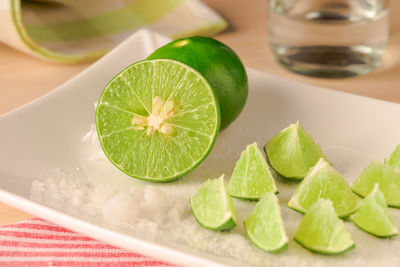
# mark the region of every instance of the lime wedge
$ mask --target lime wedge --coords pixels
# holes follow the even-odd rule
[[[257,200],[264,194],[271,191],[275,193],[278,192],[273,176],[272,171],[266,161],[262,152],[258,147],[257,142],[247,146],[245,150],[241,154],[240,158],[237,162],[228,186],[230,195],[234,197],[240,198]]]
[[[192,68],[177,61],[165,59],[161,60],[145,60],[129,66],[113,78],[104,89],[97,106],[96,115],[96,125],[99,139],[103,150],[108,159],[118,168],[132,177],[154,181],[167,181],[176,179],[191,171],[202,162],[212,148],[218,133],[220,117],[218,103],[211,87],[204,77]]]
[[[355,247],[354,243],[349,232],[347,232],[342,221],[338,217],[336,214],[331,201],[323,199],[319,199],[310,209],[301,220],[294,237],[294,240],[301,244],[302,246],[311,251],[324,254],[341,254]]]
[[[350,217],[356,226],[370,234],[374,235],[378,237],[391,237],[399,234],[394,221],[387,206],[385,199],[382,193],[379,189],[379,185],[375,184],[373,189],[365,198],[362,202],[357,212]]]
[[[190,205],[193,213],[198,223],[205,228],[213,230],[225,230],[230,229],[236,226],[236,216],[232,200],[228,194],[224,180],[224,175],[219,178],[212,180],[207,180],[195,194],[190,199]]]
[[[312,168],[304,179],[297,188],[294,194],[288,204],[289,207],[297,211],[304,213],[308,211],[314,203],[315,203],[321,198],[331,200],[335,209],[335,210],[339,217],[344,217],[353,213],[357,210],[360,202],[359,198],[352,192],[350,187],[338,171],[333,168],[325,159],[321,158],[313,168]]]
[[[288,244],[288,238],[286,234],[281,216],[279,204],[277,197],[273,192],[267,192],[259,201],[249,217],[244,222],[245,229],[250,240],[258,247],[266,251],[277,252],[286,249]]]
[[[373,188],[375,183],[378,183],[380,191],[382,192],[385,198],[387,204],[392,207],[400,208],[400,169],[394,168],[388,165],[382,163],[378,161],[374,161],[367,166],[361,173],[352,186],[352,190],[359,195],[363,197],[367,196],[371,192]]]
[[[298,121],[296,124],[292,124],[288,127],[282,130],[271,139],[267,143],[264,148],[266,154],[273,169],[283,176],[287,178],[301,180],[307,173],[310,168],[315,165],[320,158],[325,156],[324,155],[321,148],[305,130],[301,126]]]
[[[385,159],[385,164],[396,168],[400,168],[400,145],[398,145],[392,153],[389,158]]]

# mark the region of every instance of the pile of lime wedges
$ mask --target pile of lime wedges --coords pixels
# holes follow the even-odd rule
[[[146,59],[128,66],[113,78],[104,88],[96,108],[96,127],[101,147],[112,164],[131,177],[157,182],[172,181],[190,172],[204,160],[211,150],[219,132],[235,120],[245,105],[248,92],[248,78],[242,63],[232,49],[213,39],[205,37],[190,37],[174,41],[158,49]],[[266,251],[283,251],[288,245],[288,239],[281,215],[275,180],[278,175],[288,180],[301,182],[287,205],[292,209],[305,214],[293,238],[308,250],[325,254],[338,254],[352,249],[355,245],[342,220],[349,217],[359,228],[378,237],[391,237],[397,235],[398,231],[387,206],[400,207],[400,145],[384,163],[374,161],[361,173],[351,188],[345,180],[324,155],[321,148],[298,122],[282,130],[270,139],[264,147],[266,158],[255,142],[247,146],[237,162],[227,186],[223,177],[206,181],[189,200],[195,218],[202,227],[213,230],[229,230],[236,226],[237,222],[234,206],[231,197],[257,202],[251,215],[243,222],[248,236],[256,246]]]
[[[237,162],[228,185],[225,184],[223,175],[217,179],[206,181],[190,199],[191,208],[196,219],[203,227],[214,230],[227,230],[236,226],[236,215],[231,197],[258,201],[251,214],[243,223],[249,238],[257,247],[270,252],[283,251],[288,245],[288,239],[280,212],[279,200],[276,196],[278,190],[275,183],[276,175],[291,181],[301,180],[287,206],[292,209],[305,214],[300,223],[293,238],[304,247],[314,252],[325,254],[340,254],[356,247],[342,220],[348,217],[360,229],[375,236],[385,238],[397,235],[398,230],[387,206],[399,207],[400,185],[400,144],[384,163],[374,162],[367,167],[350,187],[342,176],[325,157],[320,147],[298,122],[288,126],[270,139],[264,147],[268,162],[256,143],[248,145]],[[365,197],[362,201],[357,195]]]

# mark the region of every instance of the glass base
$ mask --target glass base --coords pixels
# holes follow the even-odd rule
[[[272,51],[277,61],[289,70],[299,74],[320,78],[348,78],[369,73],[380,65],[381,57],[381,53],[374,54],[372,49],[369,47],[358,46],[354,47],[340,46],[302,46],[292,47],[272,46]]]

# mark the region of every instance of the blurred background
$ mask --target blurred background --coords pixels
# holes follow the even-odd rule
[[[367,75],[348,79],[341,79],[335,80],[310,78],[289,72],[274,61],[269,46],[267,29],[268,7],[268,0],[204,0],[203,2],[224,18],[228,24],[226,29],[213,37],[225,43],[237,52],[246,66],[252,68],[278,76],[301,81],[338,90],[400,103],[400,1],[390,1],[390,37],[381,67]],[[4,99],[0,103],[0,114],[22,105],[55,88],[89,66],[91,62],[75,64],[52,63],[33,57],[0,43],[0,99]]]

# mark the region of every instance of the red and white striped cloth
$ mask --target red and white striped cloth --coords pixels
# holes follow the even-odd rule
[[[0,227],[0,266],[86,266],[90,267],[95,266],[170,266],[169,264],[132,252],[118,248],[71,231],[38,218],[32,219]]]

